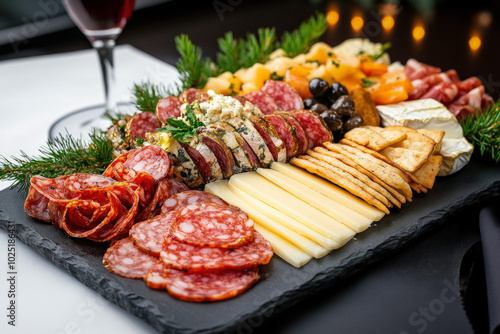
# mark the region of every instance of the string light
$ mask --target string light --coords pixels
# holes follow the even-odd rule
[[[412,31],[413,38],[417,41],[419,41],[423,39],[425,35],[425,30],[423,26],[421,25],[416,25]]]
[[[389,15],[387,15],[383,17],[381,22],[382,26],[386,31],[390,31],[394,26],[395,22],[393,17]]]
[[[475,51],[479,49],[481,45],[482,41],[481,40],[478,36],[472,36],[469,41],[469,46],[472,51]]]
[[[363,28],[364,22],[363,18],[359,16],[354,16],[351,21],[351,25],[354,31],[358,32],[359,31]]]
[[[339,13],[335,10],[329,10],[327,14],[327,22],[330,26],[334,26],[339,20]]]

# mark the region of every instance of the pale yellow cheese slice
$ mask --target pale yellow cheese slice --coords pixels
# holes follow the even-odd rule
[[[322,246],[329,251],[330,250],[337,249],[343,245],[343,243],[330,239],[312,229],[298,221],[292,218],[261,201],[252,196],[240,189],[229,184],[229,188],[232,193],[240,199],[241,199],[263,214],[267,217],[280,224],[313,241]]]
[[[353,210],[346,207],[314,190],[275,170],[258,168],[257,172],[264,177],[305,202],[348,226],[357,232],[361,232],[367,229],[373,221]]]
[[[293,179],[335,201],[345,206],[374,221],[379,221],[384,216],[383,212],[377,209],[355,196],[327,181],[304,170],[286,163],[280,163],[276,162],[271,165],[271,168]]]
[[[303,252],[316,258],[321,258],[330,252],[330,249],[326,249],[315,242],[294,231],[293,229],[281,224],[266,216],[259,209],[259,207],[253,206],[238,196],[229,189],[227,181],[220,181],[218,182],[210,183],[205,186],[205,191],[213,194],[221,198],[230,204],[238,207],[248,214],[251,219],[257,224],[270,231],[287,240],[302,250]]]
[[[299,221],[319,233],[329,238],[342,243],[350,239],[355,235],[355,231],[299,199],[261,176],[256,172],[247,172],[242,174],[233,175],[229,181],[229,185],[236,187],[266,203],[285,214]]]

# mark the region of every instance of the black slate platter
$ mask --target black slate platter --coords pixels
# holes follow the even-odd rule
[[[189,303],[172,298],[166,291],[151,290],[143,281],[122,278],[107,271],[100,262],[108,245],[72,238],[48,224],[42,223],[27,216],[23,210],[23,199],[15,191],[7,190],[0,192],[0,225],[6,230],[8,222],[14,223],[17,237],[57,265],[108,299],[147,322],[160,331],[172,333],[207,333],[235,331],[250,332],[268,317],[331,285],[337,281],[362,269],[367,264],[375,261],[401,247],[434,228],[455,211],[476,203],[500,191],[500,168],[492,163],[477,159],[473,161],[460,172],[450,176],[438,179],[433,189],[425,195],[416,195],[412,203],[408,203],[400,210],[396,210],[356,237],[345,246],[318,260],[313,260],[300,269],[294,268],[275,256],[270,263],[261,269],[261,281],[249,290],[236,298],[214,303]]]

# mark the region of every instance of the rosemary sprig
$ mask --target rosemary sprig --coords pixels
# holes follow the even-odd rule
[[[311,17],[308,21],[304,22],[295,30],[291,32],[286,32],[282,35],[280,46],[286,53],[288,57],[294,57],[302,53],[307,52],[314,43],[316,43],[326,30],[327,26],[326,18],[324,14],[318,13],[315,17]]]
[[[90,135],[90,142],[87,146],[81,139],[74,139],[70,134],[62,135],[54,139],[54,142],[47,141],[46,146],[39,148],[39,156],[31,157],[21,150],[20,157],[12,157],[10,160],[0,155],[0,180],[14,181],[10,189],[20,186],[20,192],[26,193],[30,185],[29,181],[32,176],[37,175],[52,178],[62,175],[69,175],[75,173],[102,173],[112,161],[112,145],[108,140],[105,133],[100,132]]]
[[[469,142],[477,149],[479,149],[481,156],[490,156],[496,163],[500,163],[500,98],[492,107],[488,108],[482,112],[477,112],[476,114],[463,119],[460,122],[464,132],[464,135]]]
[[[175,38],[176,48],[180,55],[180,58],[176,65],[180,75],[181,89],[184,90],[191,87],[200,88],[200,89],[204,87],[209,77],[213,76],[215,74],[211,64],[211,60],[208,58],[203,58],[201,48],[193,45],[193,44],[187,35],[181,34]]]

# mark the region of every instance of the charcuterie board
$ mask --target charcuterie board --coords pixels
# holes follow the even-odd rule
[[[0,192],[0,218],[2,227],[7,229],[7,222],[15,222],[17,237],[59,267],[67,271],[80,281],[160,331],[186,333],[199,332],[206,333],[228,331],[259,326],[266,319],[300,301],[307,296],[331,285],[338,280],[361,270],[369,263],[374,262],[431,230],[444,221],[446,217],[458,210],[483,200],[500,191],[500,170],[494,163],[474,158],[461,172],[437,180],[433,189],[427,194],[415,196],[412,203],[388,215],[340,249],[320,259],[311,261],[300,269],[294,268],[275,256],[268,265],[261,267],[261,282],[242,295],[230,300],[213,303],[190,303],[175,299],[167,293],[149,289],[143,281],[122,278],[109,272],[102,264],[102,258],[108,245],[69,237],[62,231],[31,218],[23,212],[24,199],[11,189]]]

